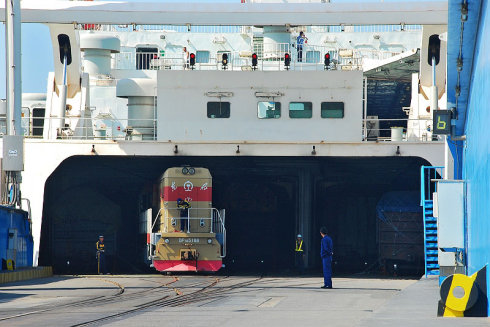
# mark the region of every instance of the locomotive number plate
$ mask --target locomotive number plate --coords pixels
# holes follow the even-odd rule
[[[179,243],[199,243],[200,241],[200,239],[198,238],[179,238]]]

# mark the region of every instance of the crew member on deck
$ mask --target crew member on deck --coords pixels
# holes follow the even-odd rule
[[[190,65],[189,57],[190,55],[186,47],[183,47],[183,69],[185,70],[189,69]]]
[[[321,244],[321,255],[323,268],[324,280],[324,285],[320,288],[327,289],[332,289],[332,278],[331,280],[332,273],[332,269],[331,264],[332,266],[333,244],[332,240],[327,234],[326,227],[321,227],[320,232],[322,237]]]
[[[102,274],[106,273],[105,251],[104,237],[105,236],[101,235],[100,234],[99,239],[96,243],[96,248],[97,252],[96,254],[97,260],[98,274]]]
[[[298,270],[299,273],[302,274],[304,273],[304,264],[305,252],[305,247],[302,236],[301,234],[298,234],[296,239],[295,250],[295,265]]]
[[[181,199],[182,198],[178,198],[177,203],[177,208],[180,209],[180,231],[183,232],[187,232],[188,230],[188,211],[190,207],[191,207],[189,202]]]
[[[297,52],[297,60],[298,62],[302,62],[303,46],[306,42],[307,43],[308,38],[305,36],[303,31],[302,30],[297,38],[296,44]]]

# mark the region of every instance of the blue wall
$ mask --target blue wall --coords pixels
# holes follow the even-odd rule
[[[463,177],[467,182],[467,196],[466,200],[468,229],[468,273],[472,274],[490,263],[490,14],[487,1],[483,1],[481,6],[480,17],[473,59],[473,63],[468,100],[467,117],[465,132],[467,137],[466,146],[463,155]],[[490,269],[487,269],[487,285],[490,285]],[[488,288],[486,294],[490,294]]]
[[[30,222],[28,221],[27,212],[21,210],[13,209],[8,207],[0,206],[0,259],[8,259],[7,258],[8,236],[8,232],[10,228],[17,230],[17,241],[16,248],[17,250],[15,264],[16,268],[25,267],[31,267],[33,262],[33,241],[30,229]],[[1,269],[1,260],[0,261],[0,271]]]

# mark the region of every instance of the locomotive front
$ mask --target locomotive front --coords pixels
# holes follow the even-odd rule
[[[225,255],[226,250],[225,246],[226,234],[224,222],[225,210],[218,210],[212,207],[212,176],[207,168],[181,167],[174,167],[166,170],[159,180],[157,214],[153,221],[152,232],[149,239],[150,258],[152,262],[152,266],[159,271],[173,272],[186,271],[218,271],[222,266],[222,259]]]

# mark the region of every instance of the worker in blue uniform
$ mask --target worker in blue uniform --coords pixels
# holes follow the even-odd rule
[[[97,250],[96,254],[97,260],[98,274],[102,274],[106,273],[105,251],[104,237],[105,236],[101,235],[100,234],[99,239],[96,243],[96,250]]]
[[[332,239],[327,235],[327,231],[326,227],[320,227],[320,233],[322,237],[321,244],[321,254],[323,270],[324,280],[324,285],[320,288],[325,289],[332,289],[332,278],[331,280],[332,272],[332,266],[333,244]]]
[[[180,209],[180,231],[183,232],[187,232],[188,230],[188,211],[190,207],[191,207],[189,202],[184,200],[178,197],[177,202],[177,208]]]

